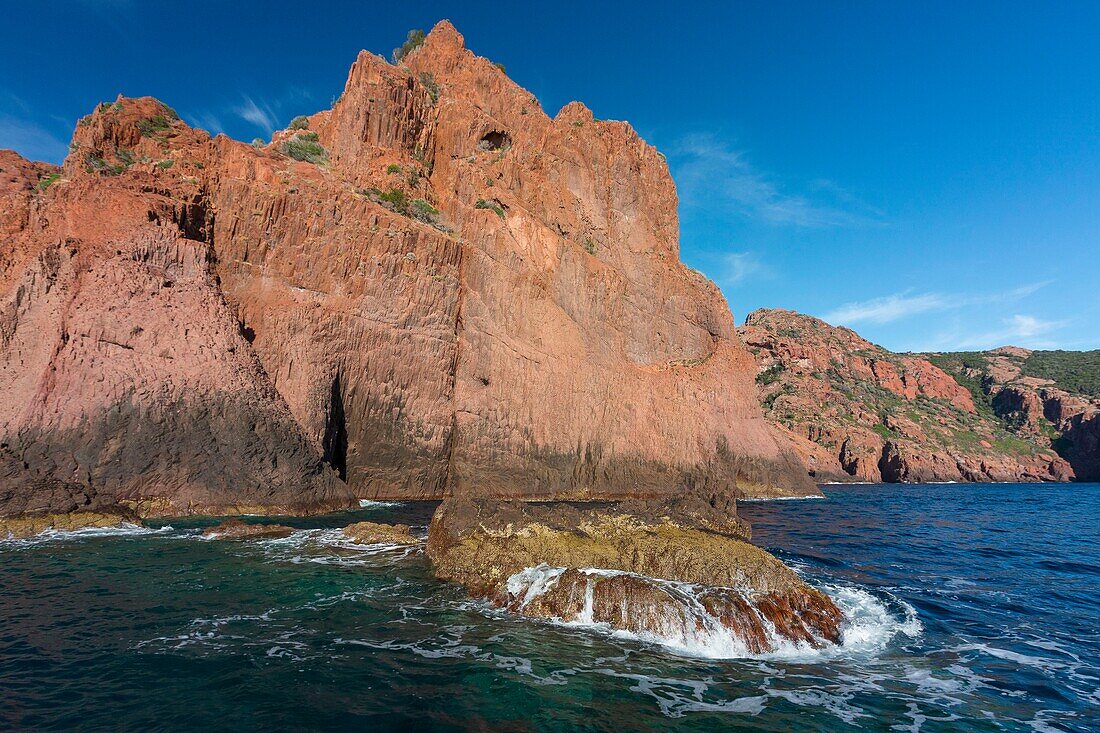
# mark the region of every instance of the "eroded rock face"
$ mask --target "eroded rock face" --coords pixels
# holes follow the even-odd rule
[[[286,525],[270,524],[247,523],[236,519],[231,519],[203,530],[203,537],[210,539],[225,540],[258,539],[268,539],[288,537],[294,530]]]
[[[180,200],[196,187],[181,180],[158,183],[156,172],[132,170],[127,181],[103,180],[71,159],[59,180],[43,190],[25,180],[35,190],[23,226],[2,241],[8,257],[22,263],[4,273],[0,322],[0,515],[99,510],[121,504],[163,503],[173,513],[216,510],[245,502],[294,511],[350,504],[352,496],[317,455],[250,349],[218,285],[209,243],[190,237]],[[127,118],[163,112],[163,107],[149,99],[97,115],[118,114],[113,127],[98,119],[81,129],[85,140],[94,159],[105,142],[128,128]],[[203,139],[198,133],[181,130],[180,135]]]
[[[42,167],[9,154],[1,158],[0,281],[0,514],[88,509],[119,502],[168,514],[256,506],[294,513],[347,505],[355,498],[433,498],[476,491],[521,497],[665,497],[691,490],[761,495],[808,494],[817,491],[794,455],[762,418],[750,379],[756,367],[738,340],[731,315],[717,287],[679,262],[675,191],[664,159],[625,123],[599,121],[575,102],[552,119],[498,68],[464,48],[461,36],[445,21],[397,68],[364,51],[334,108],[309,117],[308,129],[281,131],[270,144],[254,147],[191,129],[155,99],[119,99],[79,122],[64,168]]]
[[[586,509],[555,503],[525,504],[487,499],[448,499],[438,509],[430,529],[427,551],[439,578],[462,583],[473,596],[485,598],[504,609],[530,616],[591,623],[606,623],[618,629],[654,636],[672,645],[708,647],[712,653],[725,648],[731,656],[775,650],[778,645],[790,642],[818,646],[839,641],[842,614],[829,597],[809,586],[775,557],[743,540],[706,530],[673,505],[663,512],[630,501]]]
[[[779,426],[814,477],[822,481],[908,482],[1069,481],[1075,476],[1072,468],[1054,449],[1027,415],[1042,407],[1039,399],[1020,392],[1002,392],[1003,413],[1017,415],[1015,424],[999,421],[987,403],[979,411],[973,393],[923,355],[893,354],[867,341],[848,329],[834,327],[814,318],[783,310],[761,310],[751,313],[739,333],[757,360],[759,395],[767,416]],[[1013,429],[1016,425],[1033,427],[1024,431]]]

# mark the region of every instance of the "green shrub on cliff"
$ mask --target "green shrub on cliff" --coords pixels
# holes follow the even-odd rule
[[[61,173],[50,173],[43,177],[36,185],[37,191],[43,192],[47,189],[54,183],[61,178]]]
[[[138,122],[138,128],[142,136],[147,137],[153,137],[156,133],[165,131],[170,128],[170,120],[164,115],[156,115],[154,117],[143,119]]]
[[[440,94],[440,88],[431,73],[425,71],[420,74],[420,81],[427,91],[434,105],[438,101]]]
[[[421,29],[413,29],[408,32],[406,40],[400,47],[394,49],[392,53],[392,59],[394,64],[398,63],[406,57],[410,53],[421,46],[425,42],[426,34]]]
[[[440,215],[440,212],[426,200],[421,198],[417,198],[412,201],[410,209],[410,215],[416,219],[433,225],[437,223]]]
[[[282,145],[283,152],[295,160],[319,164],[328,162],[328,154],[324,147],[318,142],[316,133],[302,133],[285,141]]]
[[[289,129],[296,130],[303,130],[308,129],[309,125],[308,117],[304,115],[299,115],[292,119]]]
[[[408,215],[408,200],[407,195],[403,190],[396,188],[392,188],[388,191],[377,195],[378,202],[389,204],[391,209],[396,212],[404,215]]]
[[[410,199],[408,195],[404,190],[394,187],[385,192],[375,187],[357,192],[367,197],[371,200],[399,214],[430,225],[443,232],[451,231],[443,222],[441,214],[431,203],[422,198]]]
[[[486,209],[494,211],[501,219],[505,218],[505,213],[503,208],[499,203],[481,198],[479,198],[475,204],[475,209]]]
[[[762,401],[762,405],[765,411],[770,411],[774,406],[777,400],[787,395],[794,394],[796,389],[790,384],[786,384],[781,386],[778,390],[766,396]]]
[[[85,157],[85,171],[90,172],[99,173],[112,176],[120,174],[127,169],[122,165],[114,165],[107,163],[104,159],[93,152],[89,152]]]
[[[782,363],[776,363],[756,375],[756,383],[762,386],[767,386],[777,381],[785,368]]]

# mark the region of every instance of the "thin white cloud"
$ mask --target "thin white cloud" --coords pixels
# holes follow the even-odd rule
[[[824,315],[823,319],[831,324],[848,325],[859,323],[883,324],[931,311],[948,309],[955,306],[958,301],[949,297],[934,293],[913,296],[905,295],[893,295],[864,301],[847,303]]]
[[[983,350],[1008,345],[1020,346],[1030,348],[1056,348],[1056,343],[1047,337],[1067,324],[1065,321],[1044,320],[1030,315],[1016,314],[1002,320],[999,328],[971,333],[954,333],[942,335],[938,340],[939,345],[936,350]]]
[[[14,150],[26,158],[33,160],[60,163],[67,153],[67,144],[54,134],[37,124],[6,115],[0,115],[0,147]]]
[[[0,90],[0,148],[12,149],[30,160],[44,161],[59,163],[64,159],[68,149],[66,139],[72,128],[72,123],[54,114],[47,114],[36,117],[32,106],[21,97],[5,90]]]
[[[720,279],[724,284],[735,285],[754,275],[765,273],[767,269],[754,252],[747,251],[727,254],[725,258],[725,269]]]
[[[310,113],[313,105],[313,95],[309,90],[302,87],[291,86],[285,88],[282,93],[272,98],[258,99],[247,95],[242,97],[242,101],[231,108],[233,114],[260,128],[269,135],[296,115]],[[206,118],[219,123],[216,127],[221,127],[219,117],[207,112]]]
[[[908,291],[862,301],[849,302],[825,314],[822,319],[830,323],[850,326],[861,323],[884,324],[931,312],[939,312],[980,305],[1015,302],[1050,284],[1051,281],[1042,281],[1021,286],[1004,292],[968,295],[937,293],[912,294]]]
[[[764,221],[771,224],[821,228],[871,225],[884,223],[882,213],[863,203],[842,188],[828,181],[819,180],[810,185],[813,196],[787,192],[769,176],[755,168],[741,151],[735,150],[711,135],[692,135],[684,138],[671,150],[675,177],[686,205],[722,207],[737,215]]]
[[[250,97],[245,96],[241,104],[235,107],[233,111],[239,116],[270,134],[276,129],[276,116],[270,105],[263,102],[258,103]]]
[[[208,112],[200,112],[189,116],[189,122],[194,126],[204,129],[212,135],[216,135],[225,131],[224,125],[218,115]]]

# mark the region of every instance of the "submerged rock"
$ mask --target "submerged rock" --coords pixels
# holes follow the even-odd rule
[[[705,528],[716,519],[705,515],[694,520],[673,504],[664,513],[644,514],[645,503],[624,502],[585,509],[563,503],[526,504],[488,499],[447,499],[432,519],[427,550],[438,578],[461,582],[473,596],[487,599],[499,607],[528,616],[597,624],[652,637],[685,648],[706,648],[723,656],[770,652],[789,642],[817,647],[839,642],[842,613],[828,596],[805,583],[777,558],[741,539]]]
[[[408,525],[400,524],[392,525],[365,521],[346,526],[343,530],[344,535],[355,542],[363,544],[381,544],[412,545],[419,544],[420,540],[413,536]]]
[[[63,531],[74,531],[79,529],[120,527],[128,525],[140,525],[141,521],[134,515],[126,513],[73,512],[60,514],[25,515],[13,517],[0,518],[0,539],[20,539],[36,535],[48,530]]]
[[[231,519],[204,530],[203,537],[210,539],[226,539],[230,540],[264,538],[280,538],[289,536],[294,530],[290,527],[276,524],[257,524],[247,523],[237,519]]]

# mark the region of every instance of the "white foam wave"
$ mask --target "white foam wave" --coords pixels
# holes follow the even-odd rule
[[[327,565],[366,565],[377,564],[379,558],[398,560],[423,552],[419,545],[403,545],[388,543],[363,544],[351,540],[338,528],[320,529],[298,530],[286,537],[257,540],[258,544],[272,560],[296,564],[309,563]]]
[[[583,607],[574,619],[550,619],[559,625],[594,630],[616,638],[633,640],[660,646],[684,656],[712,659],[750,658],[808,662],[841,656],[867,657],[880,653],[898,634],[915,639],[923,629],[914,608],[899,601],[900,614],[891,611],[883,601],[863,589],[843,586],[827,586],[823,589],[834,601],[843,613],[840,644],[834,644],[820,638],[817,645],[792,641],[781,636],[763,614],[759,616],[772,651],[764,654],[752,653],[744,641],[707,610],[699,598],[701,587],[686,583],[636,576],[663,591],[679,606],[681,612],[658,619],[657,631],[632,631],[620,629],[594,620],[594,578],[587,582]],[[519,571],[508,579],[506,589],[521,610],[534,600],[554,588],[565,569],[544,564]],[[634,575],[619,571],[586,567],[580,571],[590,576]]]
[[[737,499],[737,503],[751,503],[781,501],[792,501],[815,500],[826,499],[824,495],[819,494],[817,495],[792,496],[756,497],[742,497]]]
[[[712,685],[706,680],[693,680],[653,676],[606,669],[596,669],[598,673],[633,681],[630,691],[648,695],[653,698],[665,716],[671,718],[679,718],[690,712],[714,712],[740,714],[756,716],[765,710],[768,694],[737,697],[729,699],[706,699]]]
[[[338,638],[333,641],[338,645],[350,645],[388,651],[406,651],[426,659],[472,659],[492,664],[497,668],[528,677],[537,685],[567,685],[570,677],[578,671],[574,668],[567,668],[543,674],[536,673],[531,659],[523,657],[496,653],[484,650],[476,644],[466,643],[462,635],[471,627],[453,626],[447,628],[447,635],[419,641],[348,639]]]
[[[175,531],[171,525],[155,528],[125,522],[116,526],[106,527],[89,527],[72,530],[47,529],[33,536],[24,538],[0,538],[0,547],[8,547],[17,548],[33,546],[49,542],[68,541],[76,541],[104,537],[122,537],[166,534]]]
[[[1068,664],[1048,658],[1026,654],[996,647],[983,643],[970,643],[951,648],[953,652],[965,652],[976,651],[1005,661],[1009,661],[1021,666],[1028,667],[1045,672],[1053,672],[1066,668]]]
[[[402,506],[405,502],[395,501],[388,501],[364,499],[360,499],[358,502],[361,509],[373,509],[390,508]]]
[[[303,640],[314,634],[315,630],[299,626],[293,619],[300,612],[327,608],[343,603],[357,603],[374,594],[374,590],[363,589],[324,596],[293,606],[271,608],[256,614],[234,614],[193,619],[179,633],[147,639],[134,644],[134,650],[151,649],[155,651],[182,651],[194,646],[204,652],[218,652],[226,650],[258,650],[266,656],[302,661],[309,651],[309,645]]]

